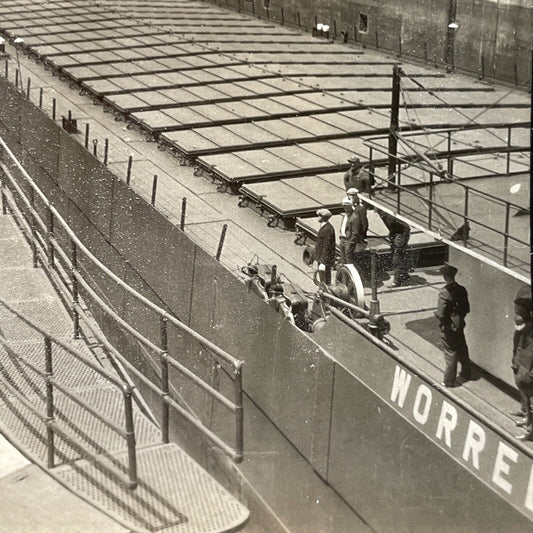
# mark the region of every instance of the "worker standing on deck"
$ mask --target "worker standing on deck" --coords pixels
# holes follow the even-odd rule
[[[340,263],[347,264],[354,262],[355,253],[361,250],[364,246],[363,224],[359,215],[355,210],[352,201],[349,197],[345,197],[342,201],[344,212],[341,223],[339,235],[340,245]]]
[[[470,311],[467,289],[459,284],[454,280],[458,269],[446,263],[439,269],[446,283],[439,292],[438,307],[434,314],[438,318],[442,337],[446,365],[444,380],[441,384],[446,387],[452,387],[456,385],[457,369],[457,363],[461,362],[461,371],[459,377],[463,380],[469,380],[471,376],[469,353],[464,334],[465,322],[465,317]]]
[[[314,256],[318,264],[319,280],[327,285],[331,284],[331,271],[335,263],[336,252],[335,239],[335,231],[329,220],[333,214],[327,209],[319,209],[316,213],[318,217],[321,225],[317,235]]]
[[[344,182],[345,190],[347,191],[353,187],[362,193],[370,193],[374,184],[374,179],[367,170],[366,170],[358,157],[353,157],[348,160],[351,166],[349,170],[344,175]]]
[[[531,290],[531,286],[525,286],[518,291],[514,301],[515,307],[515,331],[513,339],[513,355],[512,366],[514,373],[515,382],[520,393],[524,419],[516,424],[526,428],[526,433],[516,437],[520,440],[533,440],[533,416],[531,403],[531,399],[533,395],[533,323]]]
[[[358,215],[360,219],[362,227],[362,231],[363,239],[366,244],[367,237],[368,227],[367,204],[366,204],[360,200],[358,195],[359,193],[358,189],[353,187],[347,190],[347,196],[351,199],[354,210]]]
[[[407,257],[407,247],[410,235],[410,229],[409,225],[393,216],[379,209],[378,214],[389,231],[389,238],[391,246],[392,261],[392,265],[394,272],[394,278],[392,286],[397,287],[402,285],[409,281]]]

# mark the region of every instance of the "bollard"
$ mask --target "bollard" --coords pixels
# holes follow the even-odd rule
[[[97,153],[98,141],[99,140],[95,139],[93,141],[93,154],[96,158],[97,157]]]
[[[130,185],[131,177],[132,165],[133,159],[133,155],[130,155],[128,161],[127,172],[126,177],[126,181],[127,185]]]
[[[183,232],[184,231],[185,225],[186,207],[187,199],[184,197],[182,200],[181,218],[180,223],[180,228]]]
[[[41,86],[39,94],[39,108],[41,108],[42,110],[43,102],[43,89]]]
[[[89,139],[90,127],[89,123],[86,123],[85,130],[85,148],[88,149],[89,145]]]
[[[108,161],[109,145],[109,139],[106,138],[105,140],[104,149],[104,159],[103,161],[104,165],[107,165]]]
[[[157,183],[158,177],[156,173],[153,178],[152,192],[151,199],[151,205],[153,206],[155,205],[157,189]]]
[[[52,118],[55,122],[56,118],[56,100],[57,99],[53,98],[52,103]]]
[[[216,260],[220,262],[220,259],[227,229],[227,224],[224,224],[222,230],[218,247],[216,255]]]

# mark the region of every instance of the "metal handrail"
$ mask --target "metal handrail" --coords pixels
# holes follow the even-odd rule
[[[44,378],[46,386],[46,416],[37,414],[37,410],[33,405],[30,410],[45,422],[47,431],[47,468],[54,468],[56,454],[54,440],[54,432],[59,433],[71,440],[72,438],[58,428],[55,419],[54,397],[53,392],[55,388],[82,407],[108,427],[116,432],[126,440],[128,451],[128,479],[124,484],[131,489],[136,488],[138,484],[136,458],[136,448],[133,421],[133,406],[131,400],[131,390],[128,385],[119,381],[111,374],[88,359],[76,349],[62,341],[57,337],[36,324],[22,313],[0,299],[0,305],[17,317],[25,324],[42,335],[44,339],[46,372],[44,374],[28,363],[29,366]],[[68,353],[116,386],[122,394],[125,406],[125,429],[121,428],[111,420],[87,405],[73,393],[67,390],[55,380],[53,372],[53,343],[58,345]],[[95,461],[107,468],[96,455],[78,443],[76,444],[80,448]],[[18,352],[11,342],[0,335],[0,343],[14,353]],[[27,407],[32,403],[26,400],[23,404]],[[118,475],[115,471],[112,475]]]
[[[40,235],[32,224],[31,239],[35,266],[37,266],[35,241],[39,241],[48,258],[48,267],[42,261],[44,268],[53,267],[56,254],[62,260],[70,274],[72,286],[74,329],[74,337],[79,336],[79,326],[78,285],[82,285],[92,299],[123,328],[151,351],[160,356],[163,385],[162,389],[153,386],[161,396],[163,408],[162,429],[163,442],[168,442],[169,428],[168,408],[170,404],[166,402],[169,391],[168,364],[175,368],[231,411],[234,415],[236,424],[235,450],[224,444],[223,449],[232,456],[237,463],[243,460],[243,410],[242,369],[243,361],[233,357],[146,298],[131,287],[112,272],[87,249],[23,168],[4,141],[0,137],[0,160],[2,149],[8,154],[31,187],[32,201],[36,192],[47,209],[48,220],[45,225],[36,209],[33,202],[28,199],[5,164],[0,161],[0,167],[9,180],[29,211],[32,221],[36,220],[45,233],[41,243]],[[169,347],[161,348],[135,330],[105,303],[79,273],[77,257],[78,250],[110,278],[139,301],[151,309],[159,315],[161,322],[170,323],[189,334],[210,352],[215,361],[217,356],[233,366],[234,402],[230,401],[211,386],[171,359],[164,357]],[[70,239],[72,248],[72,259],[70,259],[54,236],[54,227],[56,220]],[[210,430],[200,422],[200,428],[210,439],[219,444],[218,440],[212,439]],[[1,197],[4,211],[7,199],[4,192],[5,180],[2,179]],[[161,339],[161,345],[166,346],[166,330],[165,337]],[[145,383],[150,380],[142,379]]]
[[[466,189],[467,188],[498,202],[505,202],[505,201],[491,194],[476,188],[470,185],[457,180],[450,179],[453,183]],[[421,166],[417,165],[417,162],[413,162],[411,158],[406,156],[396,155],[395,158],[397,162],[407,163],[431,174],[431,171]],[[390,155],[387,148],[379,145],[373,145],[373,142],[376,138],[365,140],[364,142],[371,150],[375,150],[386,155]],[[511,206],[521,210],[525,209],[524,206],[521,206],[512,202],[508,202]],[[420,185],[427,185],[427,182],[420,181]],[[398,135],[398,140],[403,141],[402,137]],[[433,174],[437,174],[436,170]],[[374,172],[374,177],[377,177]]]

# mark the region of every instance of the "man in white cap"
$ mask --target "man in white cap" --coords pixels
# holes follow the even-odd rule
[[[354,210],[360,218],[362,226],[362,231],[363,239],[366,243],[368,228],[367,205],[359,199],[359,190],[353,187],[347,190],[347,196],[351,199]]]
[[[351,199],[347,195],[342,201],[344,212],[341,223],[339,236],[340,244],[340,262],[343,264],[353,263],[355,254],[361,248],[364,243],[363,228],[362,222],[359,215],[355,210]]]
[[[318,232],[315,247],[315,259],[318,263],[319,277],[320,281],[328,285],[331,283],[331,270],[335,263],[336,252],[335,241],[335,231],[329,220],[332,214],[328,209],[319,209],[316,213],[320,220],[321,226]]]

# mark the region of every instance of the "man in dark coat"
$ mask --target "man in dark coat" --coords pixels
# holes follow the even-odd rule
[[[355,210],[353,206],[352,201],[349,197],[345,197],[342,201],[344,212],[342,219],[339,233],[340,249],[340,263],[347,264],[354,262],[355,252],[361,251],[364,246],[364,228],[360,216]]]
[[[513,339],[513,355],[512,366],[514,373],[515,382],[520,393],[522,406],[524,412],[525,418],[516,424],[525,427],[526,433],[516,437],[520,440],[533,440],[533,414],[531,404],[531,399],[533,395],[533,322],[531,292],[531,286],[525,286],[518,291],[514,301],[515,307],[515,331]]]
[[[363,168],[363,165],[358,157],[353,157],[348,160],[351,166],[349,170],[345,173],[343,179],[346,192],[351,188],[355,188],[362,193],[367,193],[371,192],[372,187],[374,184],[374,178],[367,170]]]
[[[367,237],[368,227],[367,204],[361,201],[358,196],[359,192],[357,189],[353,187],[347,190],[347,197],[351,199],[354,210],[354,212],[358,215],[362,225],[363,240],[366,241]]]
[[[318,209],[317,214],[321,223],[321,226],[318,232],[315,248],[315,259],[318,263],[319,277],[320,281],[328,285],[331,283],[331,270],[335,263],[336,252],[335,243],[335,231],[329,220],[332,214],[328,209]]]
[[[442,339],[446,365],[444,380],[441,384],[446,387],[452,387],[456,385],[457,369],[457,362],[461,362],[461,372],[459,377],[465,380],[470,379],[471,373],[469,353],[464,334],[465,322],[465,316],[469,313],[470,309],[467,290],[454,280],[458,269],[446,263],[440,270],[446,284],[439,292],[437,309],[434,314],[439,320],[439,324],[442,334]]]
[[[378,214],[389,231],[389,239],[391,244],[392,264],[394,272],[394,278],[392,286],[397,287],[405,283],[409,280],[407,258],[406,250],[410,235],[410,229],[409,225],[401,221],[392,215],[380,210]]]

